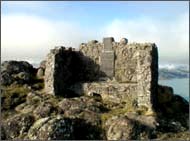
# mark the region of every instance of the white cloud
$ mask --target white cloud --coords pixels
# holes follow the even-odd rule
[[[145,17],[138,18],[133,20],[121,20],[117,19],[112,22],[105,30],[105,35],[116,37],[114,38],[118,40],[124,37],[128,38],[132,43],[133,41],[140,42],[155,42],[157,45],[159,50],[160,62],[169,61],[177,62],[176,60],[182,61],[186,60],[186,64],[188,62],[189,52],[189,19],[188,13],[184,13],[186,14],[179,16],[181,17],[176,17],[176,20],[170,21],[158,21]]]
[[[111,23],[104,27],[91,27],[90,29],[81,25],[78,23],[63,21],[52,21],[31,15],[7,15],[2,16],[1,27],[1,40],[2,38],[1,47],[2,59],[32,59],[30,58],[39,59],[43,59],[50,49],[58,45],[78,47],[80,43],[95,39],[102,41],[102,38],[108,36],[113,36],[117,42],[123,37],[129,38],[129,42],[137,41],[135,42],[154,42],[158,45],[160,59],[161,61],[165,60],[170,61],[183,60],[187,60],[189,55],[189,37],[188,33],[189,29],[188,25],[189,25],[188,13],[186,13],[180,17],[176,17],[176,21],[156,21],[152,19],[145,17],[141,17],[136,19],[130,20],[123,20],[117,19],[112,21]]]
[[[50,49],[57,45],[62,45],[67,46],[78,47],[81,41],[85,41],[85,39],[84,35],[87,36],[85,32],[82,28],[77,25],[73,23],[62,21],[55,21],[55,22],[43,19],[39,17],[34,16],[22,15],[9,15],[7,16],[2,16],[1,30],[2,40],[1,44],[2,50],[2,58],[5,59],[18,59],[16,58],[24,59],[28,59],[32,58],[43,59]]]

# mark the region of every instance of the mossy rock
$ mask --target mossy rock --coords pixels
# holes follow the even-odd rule
[[[27,133],[30,127],[34,122],[34,117],[30,114],[17,114],[9,118],[5,121],[4,121],[2,125],[4,129],[4,134],[5,132],[6,139],[14,139],[20,136],[21,134],[21,136],[25,133]]]
[[[16,106],[26,101],[26,97],[27,95],[30,91],[30,89],[26,87],[17,85],[11,85],[13,86],[5,87],[3,89],[1,100],[1,107],[2,105],[1,109],[3,110],[7,110],[15,108]]]
[[[37,119],[47,117],[53,114],[53,113],[57,113],[58,111],[51,103],[47,102],[43,102],[39,104],[33,112],[34,115]]]

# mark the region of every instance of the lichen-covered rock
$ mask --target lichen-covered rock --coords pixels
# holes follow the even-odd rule
[[[36,139],[43,140],[60,140],[73,139],[73,124],[71,119],[65,118],[59,115],[58,116],[52,117],[48,117],[37,120],[34,124],[30,129],[27,136],[28,138],[28,139],[32,140]]]
[[[70,115],[75,115],[80,113],[84,111],[85,110],[94,111],[92,112],[100,113],[104,108],[102,103],[94,99],[95,98],[87,97],[83,96],[83,97],[76,98],[64,99],[60,102],[59,103],[58,105],[62,111],[64,111],[65,114]]]
[[[119,42],[114,42],[114,38],[106,38],[103,44],[95,40],[81,44],[79,52],[71,48],[59,47],[53,48],[47,56],[46,60],[41,62],[38,71],[26,62],[8,61],[3,63],[1,75],[3,85],[11,85],[9,86],[3,86],[2,90],[1,105],[3,123],[1,127],[2,131],[1,135],[2,139],[26,139],[57,140],[73,139],[87,140],[98,139],[119,140],[142,139],[146,140],[151,139],[155,139],[157,135],[168,132],[175,133],[187,131],[189,127],[189,103],[179,96],[173,94],[172,88],[164,86],[158,86],[158,59],[157,48],[155,44],[149,43],[142,44],[134,43],[128,44],[128,40],[124,38]],[[45,80],[45,90],[42,90],[43,86],[43,80]],[[13,84],[26,84],[21,87]],[[157,106],[154,112],[153,106]],[[158,139],[163,138],[158,135]]]
[[[37,68],[37,72],[36,76],[39,78],[44,78],[46,66],[46,60],[42,60],[44,61],[41,61],[38,69]]]
[[[182,97],[173,93],[173,89],[171,87],[165,86],[159,86],[158,89],[158,98],[157,96],[158,101],[158,105],[157,109],[159,112],[159,120],[158,120],[160,125],[158,128],[159,131],[166,132],[182,132],[188,129],[189,127],[189,104],[187,100],[186,100]]]
[[[35,73],[36,70],[34,69],[32,65],[25,61],[4,61],[1,65],[1,76],[2,74],[1,79],[2,85],[9,85],[13,83],[23,84],[26,83],[30,83],[32,79],[32,77]]]
[[[47,117],[49,116],[56,110],[52,104],[48,102],[42,102],[42,104],[41,102],[33,112],[34,115],[37,119]]]
[[[189,104],[187,100],[186,100],[182,97],[178,95],[176,95],[173,93],[173,89],[171,87],[165,86],[159,86],[158,89],[158,94],[157,98],[158,102],[158,107],[157,107],[158,109],[164,116],[172,118],[174,117],[178,117],[179,114],[183,114],[184,115],[189,113]],[[183,119],[182,117],[181,119]]]
[[[107,121],[106,125],[107,123],[108,125],[106,126],[109,126],[107,132],[107,139],[110,140],[126,140],[137,139],[137,132],[138,132],[135,126],[137,126],[135,122],[131,120],[130,121],[127,117],[117,118],[116,116],[116,119],[112,119],[111,121]]]
[[[4,71],[2,72],[1,73],[1,84],[4,85],[8,85],[12,84],[15,80],[8,72]]]
[[[4,61],[1,65],[1,69],[2,73],[4,71],[6,71],[11,74],[16,74],[20,72],[25,72],[32,73],[34,70],[33,66],[27,62],[25,61]]]
[[[30,90],[26,87],[25,87],[14,85],[15,86],[6,87],[8,88],[3,88],[3,90],[1,94],[1,110],[9,110],[14,108],[18,105],[26,101],[27,94],[28,94]]]
[[[156,129],[159,124],[155,115],[153,116],[139,115],[135,113],[127,113],[126,115],[129,119],[137,121],[141,124],[153,129]]]
[[[35,139],[46,140],[66,140],[79,139],[83,140],[88,139],[103,139],[103,132],[101,128],[101,124],[95,125],[97,124],[91,124],[96,122],[89,122],[85,119],[76,117],[77,116],[65,117],[62,115],[55,115],[57,116],[52,116],[44,118],[42,118],[36,121],[30,129],[25,139],[29,139],[31,140]]]
[[[45,70],[43,68],[39,68],[37,72],[37,77],[39,78],[43,78],[44,74],[45,74]]]
[[[26,99],[26,103],[31,105],[41,102],[43,98],[43,95],[41,95],[35,92],[30,92],[29,94],[28,92]]]
[[[21,72],[15,75],[13,75],[13,76],[18,84],[30,83],[30,82],[32,79],[32,75],[29,73],[23,72]]]
[[[15,107],[15,111],[25,114],[23,113],[32,113],[35,109],[35,108],[38,106],[34,104],[34,105],[27,104],[26,102],[24,103],[23,103]]]
[[[59,111],[59,108],[55,106],[58,104],[59,100],[51,95],[44,94],[40,94],[35,92],[31,92],[29,93],[28,93],[26,98],[26,102],[21,104],[14,108],[17,112],[26,113],[33,113],[33,114],[35,117],[37,119],[50,116],[50,115],[55,114]]]
[[[107,131],[106,136],[108,140],[135,140],[148,139],[155,138],[154,131],[154,129],[146,125],[145,125],[138,121],[140,120],[132,119],[131,119],[126,116],[115,116],[110,119],[109,118],[105,124],[107,129]]]
[[[18,114],[8,119],[4,122],[3,122],[2,126],[3,126],[6,139],[12,139],[19,138],[19,136],[22,136],[27,133],[30,127],[34,122],[34,117],[30,114]]]

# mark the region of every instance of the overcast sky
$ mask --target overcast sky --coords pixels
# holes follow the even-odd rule
[[[96,2],[92,2],[88,1],[84,2],[78,1],[73,1],[69,2],[65,1],[54,2],[48,1],[45,2],[41,1],[36,2],[28,1],[18,2],[20,1],[12,2],[8,2],[2,1],[1,17],[1,52],[2,60],[16,59],[43,60],[50,49],[57,45],[70,46],[78,48],[80,43],[95,39],[101,41],[103,37],[111,36],[115,38],[115,41],[119,41],[123,37],[128,38],[129,42],[154,42],[158,47],[160,63],[188,63],[189,59],[189,3],[176,1],[166,2],[157,2],[153,1],[147,2],[138,2],[140,1],[129,2],[125,1],[121,2]]]

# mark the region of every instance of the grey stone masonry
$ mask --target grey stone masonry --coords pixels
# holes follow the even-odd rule
[[[128,43],[128,39],[122,38],[120,42],[116,42],[112,39],[110,38],[106,38],[103,40],[103,44],[99,43],[93,44],[84,44],[80,47],[80,51],[86,56],[91,56],[91,58],[97,57],[98,56],[100,57],[99,62],[97,60],[96,63],[101,65],[100,70],[106,73],[109,77],[114,78],[116,79],[114,80],[122,84],[124,83],[129,85],[133,84],[136,88],[137,90],[133,92],[131,91],[136,98],[138,107],[143,106],[144,106],[148,108],[148,109],[152,109],[156,102],[157,89],[158,81],[158,54],[156,45],[153,43]],[[112,59],[108,54],[107,52],[107,55],[103,54],[104,50],[112,52],[112,50],[114,55],[113,60],[115,60],[111,63],[110,63]],[[92,54],[95,49],[97,50],[96,54]],[[111,67],[109,67],[113,65],[113,67]],[[94,89],[96,89],[95,86]]]
[[[100,68],[106,75],[107,76],[111,78],[114,76],[114,52],[112,48],[113,47],[112,42],[115,40],[112,37],[110,38],[105,38],[103,39],[104,47],[101,53],[101,57],[100,57],[101,59]]]
[[[56,95],[63,95],[68,94],[68,89],[76,93],[88,95],[88,93],[97,93],[101,95],[103,99],[120,102],[125,101],[131,101],[132,105],[136,105],[140,107],[144,106],[151,110],[156,104],[156,99],[158,84],[158,54],[156,45],[153,43],[128,43],[128,40],[124,38],[119,42],[115,42],[114,39],[111,37],[103,39],[103,44],[95,40],[87,43],[82,43],[80,46],[79,51],[75,51],[75,50],[71,48],[67,49],[63,47],[56,48],[52,50],[47,56],[46,61],[46,67],[44,79],[45,81],[45,92]]]

